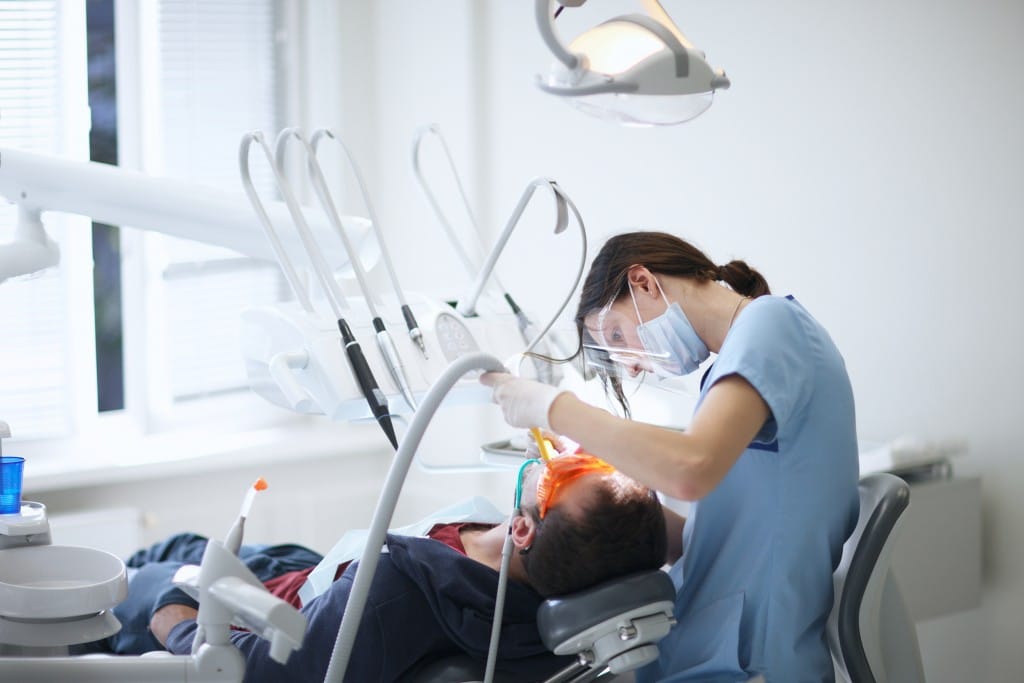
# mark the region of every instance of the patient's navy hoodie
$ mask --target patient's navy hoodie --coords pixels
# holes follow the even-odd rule
[[[380,556],[344,679],[346,683],[393,682],[421,663],[449,655],[468,654],[483,663],[487,654],[499,573],[440,542],[427,538],[387,535],[387,551]],[[301,609],[308,623],[302,646],[282,665],[269,658],[269,643],[250,632],[234,631],[230,637],[246,658],[245,683],[323,681],[359,563],[353,563],[329,589]],[[542,679],[572,662],[572,657],[556,657],[543,646],[536,625],[536,613],[542,598],[530,588],[510,580],[504,610],[497,669],[524,680]],[[175,654],[190,654],[197,622],[190,620],[178,624],[170,633],[166,649]]]

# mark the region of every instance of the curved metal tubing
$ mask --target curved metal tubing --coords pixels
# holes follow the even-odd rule
[[[523,353],[531,352],[551,328],[565,309],[582,278],[586,263],[587,242],[584,223],[574,203],[555,181],[547,178],[535,178],[528,184],[503,231],[492,250],[473,287],[472,293],[468,298],[459,301],[456,310],[462,315],[468,317],[475,314],[475,307],[488,278],[492,272],[511,234],[517,225],[527,205],[538,187],[548,186],[555,195],[557,212],[554,234],[564,232],[568,224],[568,215],[571,211],[580,230],[583,247],[579,265],[573,286],[569,293],[552,318],[527,346]]]
[[[285,276],[297,298],[305,311],[311,314],[314,310],[307,292],[286,251],[277,234],[272,222],[256,190],[252,180],[249,165],[249,149],[253,141],[259,142],[262,146],[266,144],[261,131],[254,131],[243,135],[240,143],[239,154],[240,173],[244,189],[262,225]]]
[[[408,327],[410,336],[426,358],[426,350],[421,331],[406,300],[400,284],[387,247],[380,224],[360,169],[349,149],[340,138],[329,129],[323,128],[315,131],[311,137],[311,146],[315,158],[320,140],[325,136],[336,141],[340,145],[356,179],[374,231],[376,235],[382,258],[399,302]]]
[[[378,345],[392,378],[412,410],[415,411],[417,404],[398,351],[376,308],[373,293],[369,286],[357,252],[349,239],[329,191],[313,145],[305,140],[296,128],[284,130],[278,140],[278,162],[282,156],[285,132],[289,132],[288,139],[299,140],[306,155],[307,170],[316,195],[329,220],[342,242],[369,310],[375,330]]]

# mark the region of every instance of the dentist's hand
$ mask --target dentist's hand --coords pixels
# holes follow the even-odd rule
[[[480,382],[493,388],[493,401],[501,407],[506,421],[510,426],[522,428],[539,427],[544,430],[551,431],[548,416],[552,403],[563,391],[555,387],[535,381],[515,377],[507,373],[489,372],[481,375]]]
[[[574,452],[578,446],[568,438],[546,430],[541,430],[542,438],[549,444],[548,454],[552,457]],[[525,456],[526,459],[542,459],[543,455],[538,444],[534,438],[528,438]]]

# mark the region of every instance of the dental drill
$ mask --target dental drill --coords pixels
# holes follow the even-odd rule
[[[369,194],[364,186],[357,166],[347,147],[328,128],[315,131],[309,143],[303,142],[306,150],[309,175],[316,194],[329,220],[345,246],[357,281],[370,312],[379,347],[394,381],[411,409],[415,411],[417,403],[406,375],[403,363],[393,340],[376,308],[376,304],[360,260],[349,239],[333,201],[317,156],[319,142],[324,136],[336,140],[341,146],[359,182],[362,195],[372,222],[378,220],[370,204]],[[413,338],[426,358],[425,346],[421,334]],[[401,298],[403,316],[413,315]],[[378,231],[378,241],[383,239]],[[418,325],[413,325],[418,332]],[[407,324],[411,318],[406,317]],[[386,253],[382,246],[382,254]]]
[[[341,305],[344,298],[309,230],[287,181],[282,175],[274,156],[260,131],[244,134],[241,142],[239,155],[240,169],[244,187],[272,245],[280,263],[308,314],[313,312],[312,304],[276,234],[274,227],[263,207],[251,178],[248,162],[248,150],[252,142],[257,142],[264,151],[300,236],[335,315],[342,342],[350,367],[371,412],[394,448],[398,448],[397,439],[390,415],[390,410],[385,395],[380,389],[359,344],[342,314]]]
[[[386,244],[380,222],[376,213],[360,169],[344,142],[329,129],[324,128],[315,130],[310,140],[315,154],[320,139],[327,137],[337,141],[341,146],[347,158],[358,185],[371,222],[371,226],[375,233],[383,262],[399,302],[401,311],[409,332],[410,336],[426,359],[426,347],[423,336],[415,317],[405,298],[404,292],[400,284]]]

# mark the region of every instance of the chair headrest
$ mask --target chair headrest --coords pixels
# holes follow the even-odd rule
[[[654,570],[630,575],[603,583],[589,589],[566,596],[552,597],[545,601],[538,610],[538,628],[544,644],[551,650],[578,634],[603,622],[646,605],[660,605],[666,602],[673,603],[675,596],[675,587],[666,573],[658,570]]]

